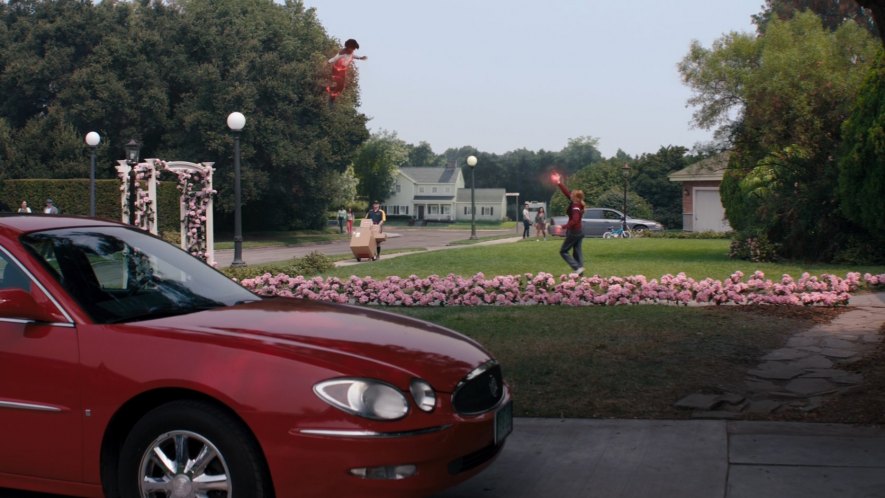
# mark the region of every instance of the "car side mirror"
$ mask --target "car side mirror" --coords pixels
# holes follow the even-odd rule
[[[54,322],[58,321],[58,317],[35,300],[31,294],[21,289],[0,289],[0,318],[18,319],[22,320],[38,322]]]

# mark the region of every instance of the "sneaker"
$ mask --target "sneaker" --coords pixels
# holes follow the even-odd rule
[[[583,274],[585,270],[584,267],[579,267],[579,268],[575,270],[575,273],[580,276],[581,275]]]

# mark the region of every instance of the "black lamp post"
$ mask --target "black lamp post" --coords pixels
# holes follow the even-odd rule
[[[136,166],[138,163],[141,144],[132,138],[125,146],[127,160],[127,164],[130,168],[129,173],[128,204],[128,221],[130,225],[135,225],[136,186]]]
[[[94,218],[96,215],[96,194],[95,187],[96,149],[100,142],[100,135],[96,132],[93,131],[86,134],[85,139],[86,144],[90,147],[91,151],[90,176],[90,194],[89,215]]]
[[[471,234],[469,238],[471,240],[477,240],[478,238],[476,234],[475,219],[475,167],[477,164],[477,158],[471,154],[466,160],[471,172]]]
[[[627,214],[627,194],[628,180],[630,175],[631,169],[626,162],[622,168],[622,173],[624,181],[623,202],[623,211],[622,228],[626,233],[627,227],[627,220],[626,222]]]
[[[238,267],[247,265],[242,258],[242,241],[241,196],[240,150],[239,138],[241,130],[244,128],[246,120],[243,114],[239,112],[232,112],[227,119],[227,124],[232,132],[234,140],[234,198],[234,257],[230,267]]]

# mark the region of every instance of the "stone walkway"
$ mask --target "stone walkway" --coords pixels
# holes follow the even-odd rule
[[[679,400],[675,407],[692,410],[693,418],[739,419],[745,414],[767,415],[777,410],[793,410],[812,411],[819,407],[827,397],[858,388],[863,381],[862,375],[851,372],[845,368],[873,351],[884,340],[880,330],[885,321],[885,293],[871,293],[853,296],[849,304],[853,309],[840,315],[828,324],[816,326],[791,337],[783,348],[772,351],[761,358],[760,364],[747,373],[743,391],[718,394],[695,393]]]

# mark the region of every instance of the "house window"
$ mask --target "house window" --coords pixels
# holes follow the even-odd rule
[[[485,206],[481,208],[481,214],[484,216],[493,216],[494,214],[494,207],[489,206],[487,207]]]
[[[424,191],[424,187],[419,187],[419,193],[424,193],[425,189]]]
[[[398,183],[397,182],[395,189],[397,193],[401,192],[401,185]]]
[[[437,187],[432,187],[432,193],[437,193]]]
[[[469,215],[470,213],[470,206],[465,206],[464,209],[464,215]]]
[[[428,205],[428,214],[439,214],[439,205]]]
[[[451,206],[449,205],[442,205],[441,208],[441,214],[442,214],[446,215],[451,214]]]

